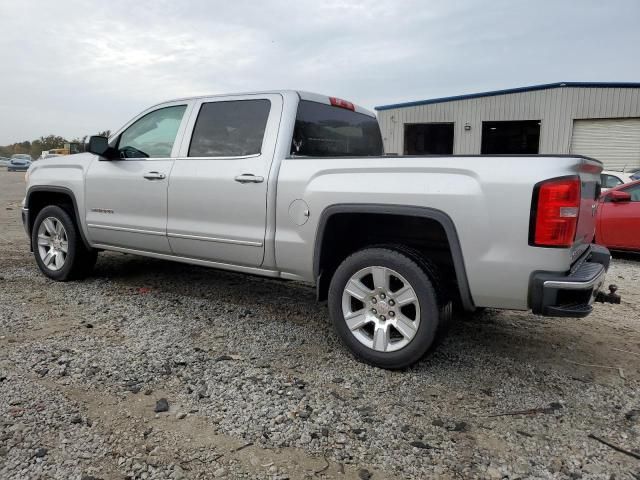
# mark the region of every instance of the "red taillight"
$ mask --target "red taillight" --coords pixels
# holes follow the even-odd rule
[[[534,192],[534,200],[533,204],[535,217],[532,222],[532,231],[530,237],[530,243],[535,246],[552,247],[570,247],[575,239],[580,203],[580,181],[578,177],[567,177],[543,182],[537,186]]]
[[[345,100],[334,97],[329,97],[330,102],[332,106],[334,106],[346,109],[353,111],[355,111],[355,105],[352,103]]]

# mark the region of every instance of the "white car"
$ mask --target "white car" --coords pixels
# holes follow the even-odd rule
[[[606,191],[612,188],[622,184],[627,183],[634,181],[632,177],[633,173],[631,172],[607,171],[605,170],[601,172],[601,190]]]

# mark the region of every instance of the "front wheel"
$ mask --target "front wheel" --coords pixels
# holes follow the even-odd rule
[[[66,210],[56,205],[51,205],[42,209],[35,219],[32,230],[32,243],[34,255],[39,268],[49,278],[59,281],[67,281],[85,276],[92,270],[97,258],[97,251],[85,248],[74,222]]]
[[[426,268],[404,252],[386,248],[367,248],[353,254],[343,261],[336,271],[331,282],[328,299],[330,314],[335,328],[343,343],[360,359],[375,366],[394,369],[409,366],[421,358],[433,343],[439,323],[439,308],[435,290]]]

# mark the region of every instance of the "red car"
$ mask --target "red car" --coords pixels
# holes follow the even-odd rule
[[[630,183],[622,184],[601,195],[597,211],[596,236],[596,243],[615,250],[623,250],[640,251],[640,180]]]

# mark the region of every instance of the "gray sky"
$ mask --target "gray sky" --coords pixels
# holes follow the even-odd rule
[[[302,89],[338,96],[368,107],[397,102],[560,81],[640,81],[640,0],[477,1],[345,0],[248,1],[168,0],[104,1],[82,0],[1,0],[0,57],[3,67],[0,77],[0,145],[56,133],[69,138],[116,128],[151,104],[171,98],[201,94],[287,88]]]

